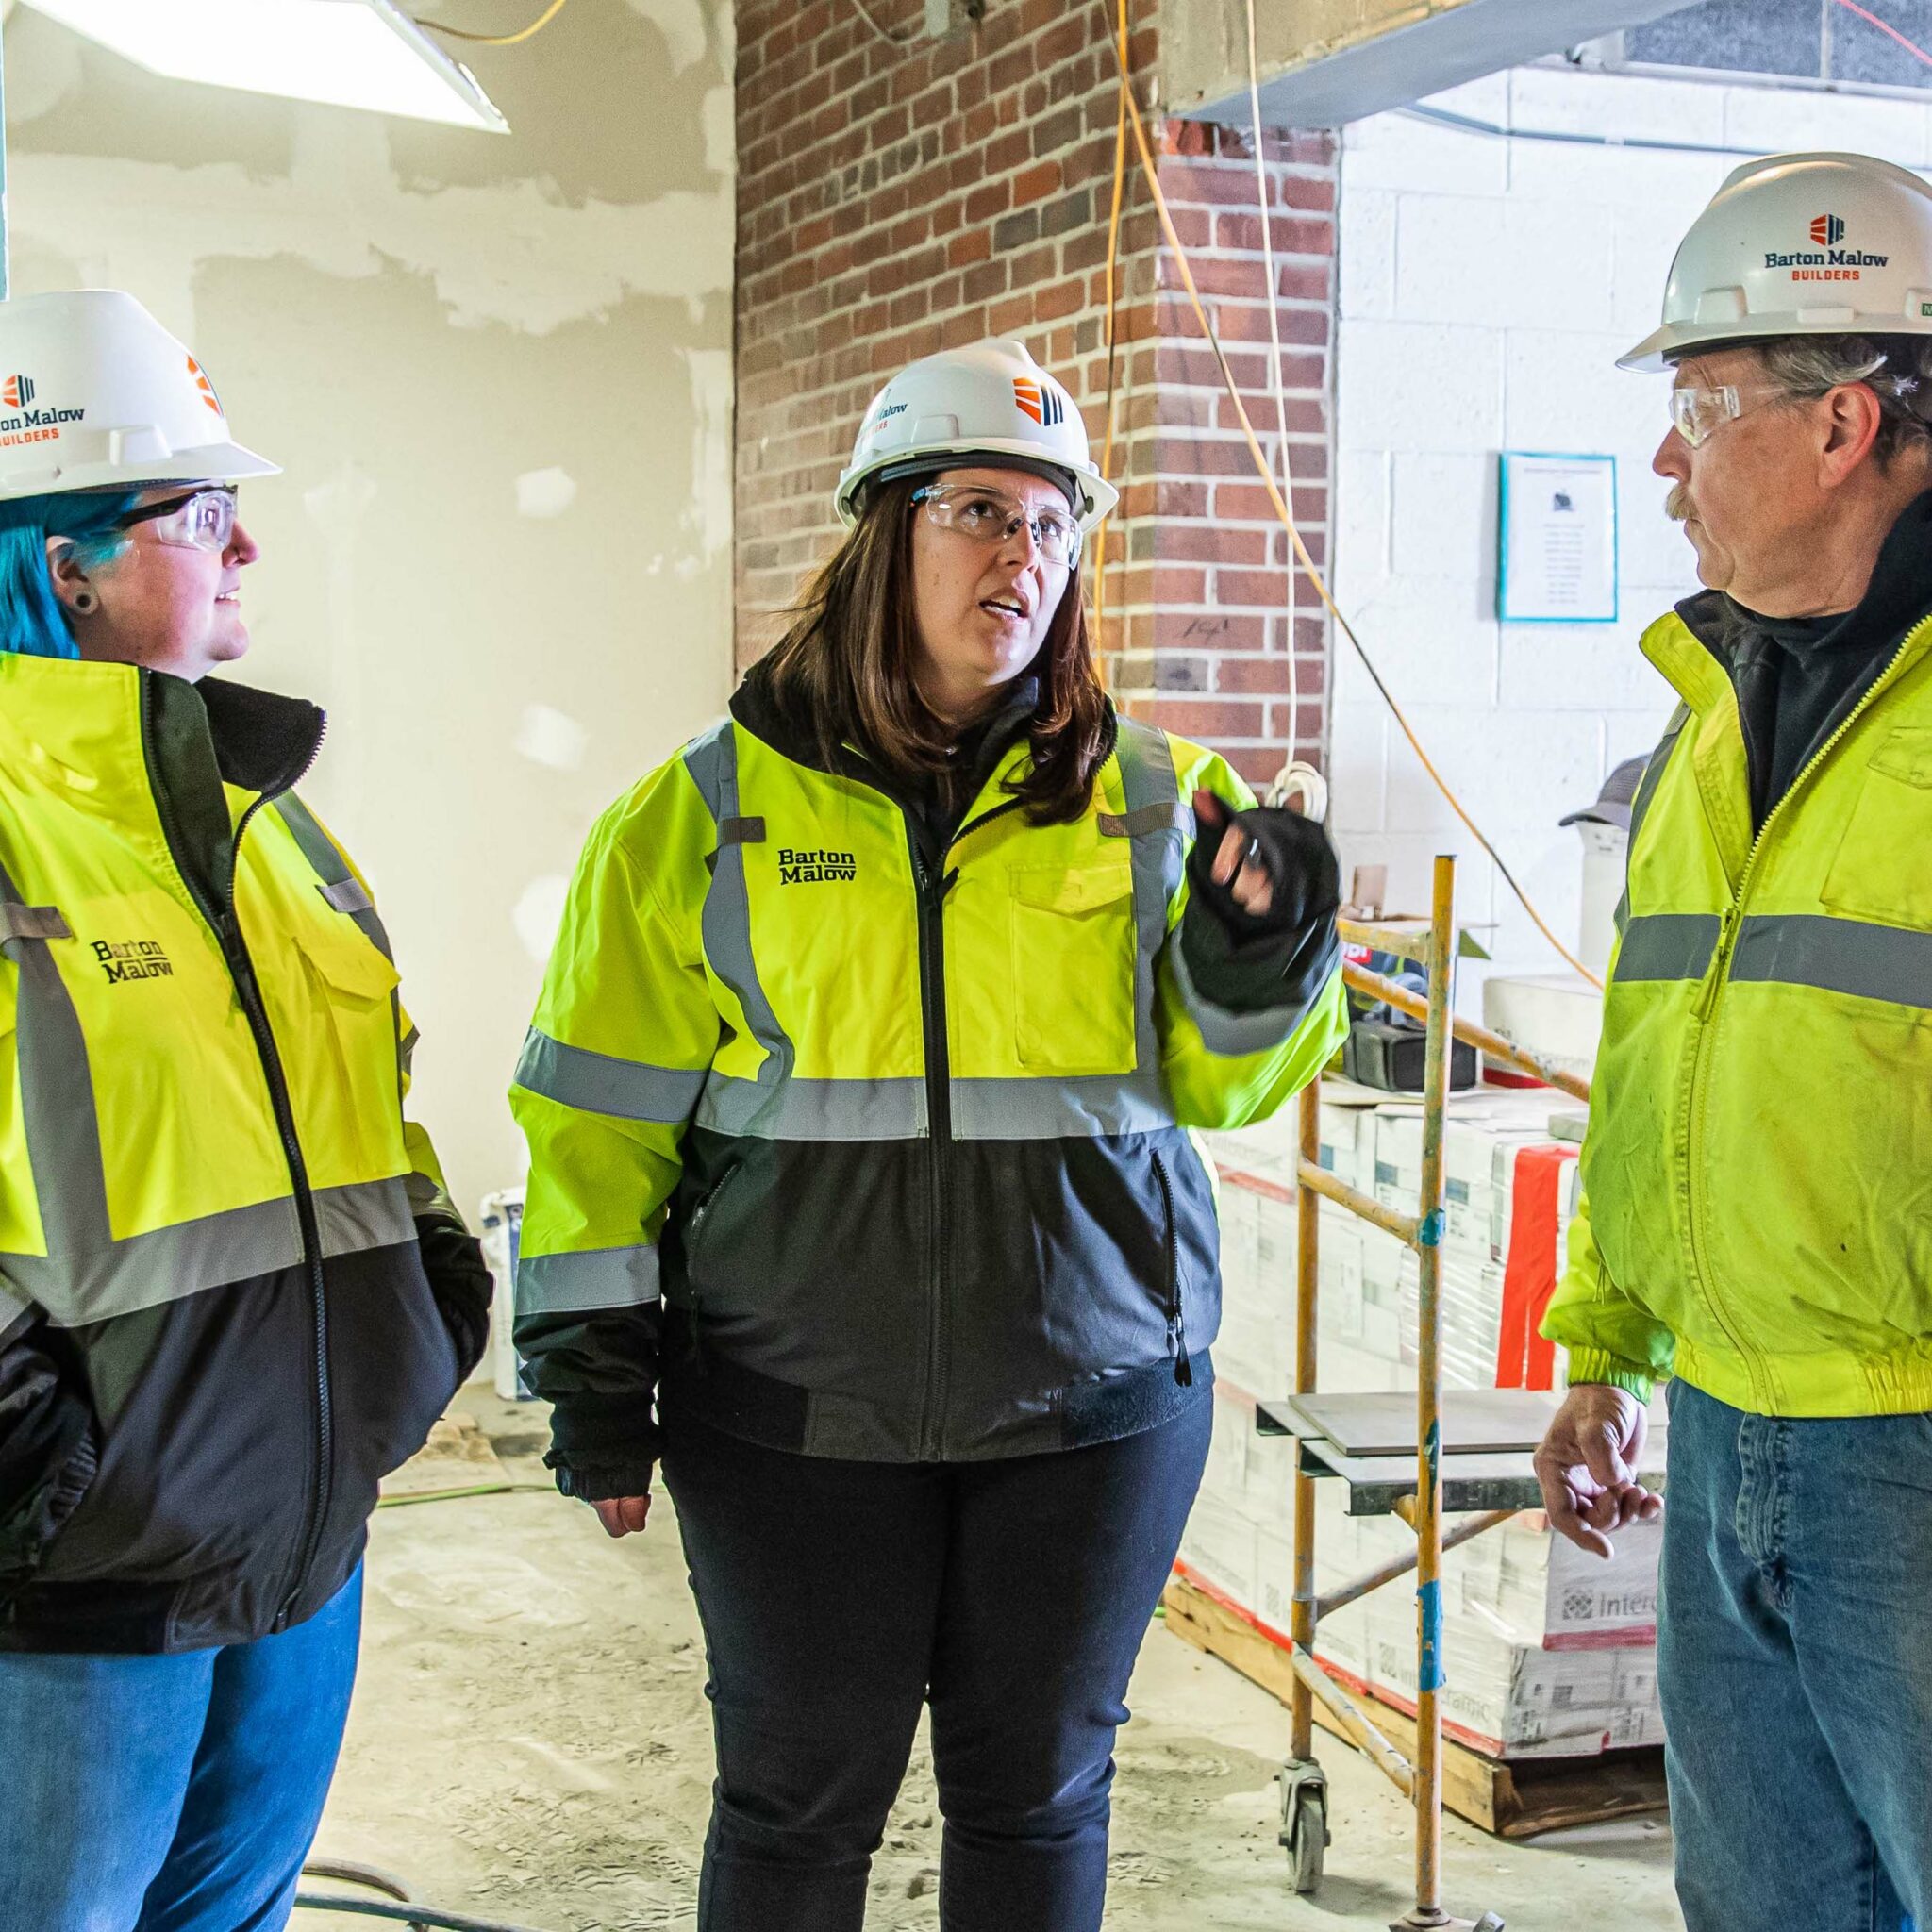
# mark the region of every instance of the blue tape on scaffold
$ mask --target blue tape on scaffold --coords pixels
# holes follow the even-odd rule
[[[1440,1581],[1425,1583],[1418,1589],[1420,1641],[1419,1684],[1422,1690],[1439,1690],[1445,1685],[1441,1653],[1442,1621],[1441,1593]]]
[[[1439,1208],[1430,1211],[1419,1224],[1417,1238],[1419,1245],[1425,1248],[1434,1248],[1441,1245],[1445,1232],[1446,1219],[1444,1210]]]
[[[1432,1493],[1440,1474],[1440,1450],[1441,1433],[1439,1422],[1432,1422],[1424,1438],[1424,1452],[1426,1459],[1427,1477]]]

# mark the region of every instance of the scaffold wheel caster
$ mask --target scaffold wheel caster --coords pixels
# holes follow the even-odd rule
[[[1317,1891],[1323,1877],[1325,1850],[1331,1840],[1327,1825],[1327,1788],[1324,1774],[1315,1762],[1290,1760],[1281,1771],[1281,1824],[1278,1842],[1287,1850],[1293,1890],[1300,1895]]]

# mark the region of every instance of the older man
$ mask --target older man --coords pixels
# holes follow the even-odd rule
[[[1932,1929],[1932,198],[1916,175],[1862,156],[1775,157],[1735,172],[1685,238],[1671,274],[1662,325],[1624,365],[1674,370],[1673,426],[1654,458],[1708,587],[1648,630],[1642,648],[1682,699],[1639,790],[1584,1171],[1589,1202],[1544,1331],[1570,1350],[1570,1391],[1539,1454],[1538,1474],[1557,1529],[1604,1555],[1616,1529],[1662,1507],[1635,1483],[1652,1383],[1670,1377],[1669,1474],[1658,1656],[1682,1905],[1690,1932],[1803,1925],[1812,1932]]]

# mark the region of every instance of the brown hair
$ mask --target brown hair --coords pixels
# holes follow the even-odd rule
[[[952,734],[923,699],[914,673],[918,650],[911,566],[911,498],[924,477],[891,482],[874,491],[852,531],[805,587],[786,632],[768,658],[771,693],[780,709],[812,733],[825,764],[837,768],[841,744],[849,741],[897,776],[946,772]],[[1040,681],[1040,698],[1029,730],[1033,768],[1012,789],[1037,824],[1071,821],[1087,809],[1095,773],[1108,748],[1108,708],[1087,626],[1081,581],[1074,572],[1028,673]]]

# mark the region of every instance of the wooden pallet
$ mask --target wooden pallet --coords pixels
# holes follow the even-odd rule
[[[1590,1757],[1500,1762],[1445,1737],[1442,1747],[1443,1804],[1450,1811],[1504,1839],[1522,1839],[1564,1826],[1657,1811],[1667,1807],[1662,1751],[1659,1747],[1611,1752]],[[1245,1620],[1183,1577],[1172,1577],[1163,1597],[1167,1628],[1228,1664],[1287,1704],[1294,1674],[1282,1649]],[[1377,1700],[1367,1706],[1373,1723],[1400,1753],[1412,1758],[1416,1741],[1411,1717]],[[1335,1721],[1317,1700],[1313,1715],[1324,1727],[1341,1737]]]

